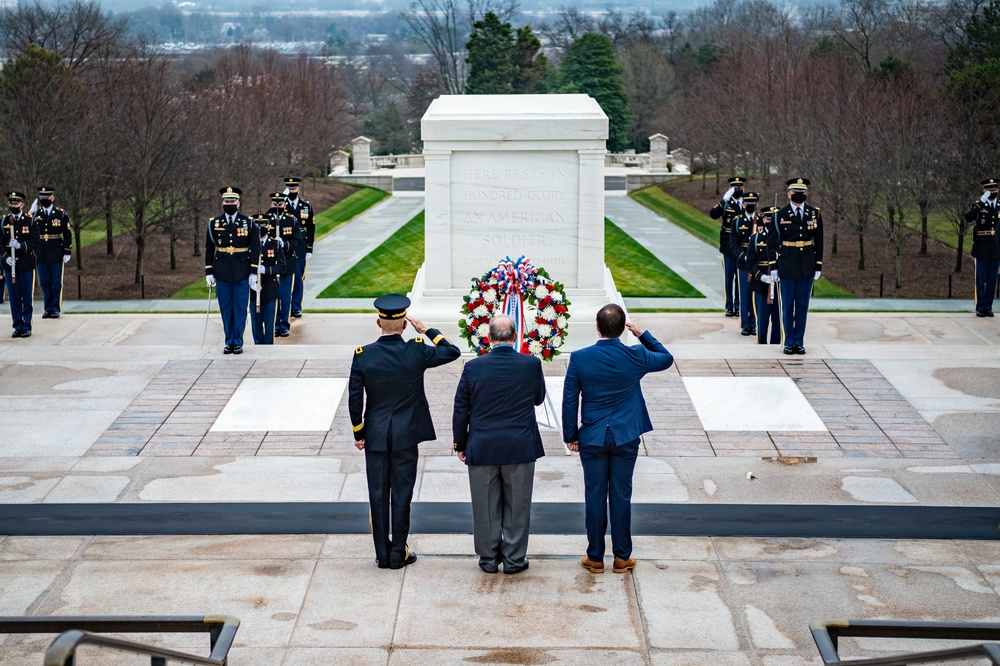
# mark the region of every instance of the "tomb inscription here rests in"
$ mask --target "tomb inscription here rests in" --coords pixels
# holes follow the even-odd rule
[[[463,296],[468,293],[471,278],[478,277],[509,255],[514,261],[522,254],[566,286],[572,317],[565,349],[577,348],[595,340],[593,319],[597,309],[607,302],[623,303],[604,262],[604,161],[609,120],[595,100],[586,95],[467,95],[438,97],[420,121],[425,161],[425,261],[416,278],[411,294],[414,316],[439,325],[446,334],[455,335]]]

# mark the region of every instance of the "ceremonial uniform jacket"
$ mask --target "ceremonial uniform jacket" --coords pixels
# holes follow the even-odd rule
[[[279,295],[279,277],[288,272],[285,252],[279,245],[278,239],[266,237],[261,242],[260,265],[264,266],[266,272],[258,275],[261,288],[260,296],[262,301],[276,300]]]
[[[260,235],[255,223],[245,215],[237,212],[232,223],[228,223],[224,214],[209,220],[205,250],[205,267],[206,275],[214,275],[218,281],[237,282],[248,279],[251,272],[256,273],[260,252]]]
[[[35,251],[38,241],[38,231],[30,216],[23,214],[15,220],[9,213],[0,220],[0,234],[2,234],[2,254],[0,260],[4,269],[11,270],[6,261],[12,252],[9,243],[12,237],[10,228],[14,227],[14,237],[22,246],[15,251],[15,269],[17,273],[33,270],[36,266],[36,258]]]
[[[768,241],[770,231],[773,226],[770,220],[758,218],[755,232],[749,237],[746,255],[747,270],[751,279],[752,287],[759,290],[769,290],[769,285],[761,280],[761,277],[776,269],[777,261],[777,255],[776,248],[770,245]]]
[[[315,236],[314,211],[310,202],[303,200],[299,196],[294,203],[290,201],[286,205],[286,213],[290,214],[296,217],[303,229],[303,233],[305,241],[305,252],[312,253]],[[304,253],[297,256],[304,257]]]
[[[356,441],[365,440],[365,448],[374,451],[387,451],[390,435],[392,442],[392,451],[415,447],[419,442],[432,440],[436,437],[424,389],[424,370],[455,361],[461,354],[460,349],[447,340],[437,329],[429,328],[423,336],[418,336],[408,341],[400,335],[383,335],[377,341],[356,349],[350,373],[349,386],[349,412]],[[433,344],[424,344],[425,337]]]
[[[814,273],[822,269],[823,247],[823,226],[820,210],[807,203],[803,204],[803,220],[799,222],[791,204],[782,207],[775,215],[775,222],[769,233],[769,241],[773,246],[777,254],[777,267],[780,278],[801,279],[812,277]]]
[[[733,216],[731,224],[729,238],[731,255],[737,258],[739,268],[744,270],[748,269],[747,259],[746,255],[750,237],[753,234],[757,219],[756,215],[752,221],[746,214],[738,216]]]
[[[731,198],[727,203],[724,199],[718,202],[708,213],[712,219],[721,219],[719,251],[725,255],[735,258],[731,248],[730,237],[733,217],[744,216],[742,202]]]
[[[306,240],[304,228],[295,216],[284,212],[278,215],[270,211],[266,214],[271,218],[273,228],[272,235],[280,236],[285,245],[283,249],[287,259],[304,257],[306,250]]]
[[[48,211],[39,207],[34,216],[34,224],[38,228],[39,242],[36,248],[36,255],[38,263],[50,263],[61,262],[64,255],[71,254],[72,246],[72,230],[68,214],[61,208],[52,206]]]
[[[965,216],[967,222],[974,222],[973,237],[972,257],[978,260],[987,261],[1000,260],[1000,200],[996,206],[985,205],[982,201],[977,201]]]

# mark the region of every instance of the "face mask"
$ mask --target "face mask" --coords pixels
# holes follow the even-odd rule
[[[734,198],[740,199],[742,198],[744,194],[744,190],[742,189],[736,189],[733,194]]]
[[[10,208],[11,214],[15,216],[19,216],[22,210],[22,206],[11,206]]]
[[[231,216],[237,214],[238,206],[235,204],[226,204],[222,207],[225,214]]]
[[[752,214],[756,211],[756,204],[751,203],[746,205],[746,209],[747,213]]]
[[[298,193],[296,192],[290,192],[287,196],[289,200],[293,201],[298,198]]]
[[[791,195],[791,201],[797,204],[801,204],[805,202],[807,198],[806,193],[796,192]]]
[[[46,208],[52,205],[52,199],[50,198],[39,198],[39,204],[42,208]]]
[[[989,193],[989,199],[994,200],[997,198],[998,194],[999,193],[995,191]]]

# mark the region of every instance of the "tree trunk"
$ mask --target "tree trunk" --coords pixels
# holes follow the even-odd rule
[[[134,284],[140,285],[143,274],[143,265],[146,237],[146,233],[144,217],[144,212],[140,212],[137,218],[135,227],[136,257],[135,279]]]
[[[114,239],[112,212],[112,199],[110,189],[105,194],[104,209],[106,225],[106,250],[107,254],[112,255],[114,254]]]
[[[902,285],[902,244],[900,240],[895,243],[895,288],[900,289]]]
[[[838,230],[839,216],[835,208],[833,211],[832,237],[831,248],[831,254],[836,256],[838,248]]]
[[[919,255],[927,255],[928,251],[928,219],[929,215],[928,211],[928,207],[924,202],[920,202],[921,228],[920,248]]]
[[[959,275],[962,271],[964,254],[964,245],[965,229],[964,224],[960,224],[957,236],[957,243],[956,262],[954,272]]]
[[[858,271],[865,271],[865,258],[864,235],[863,231],[858,231],[859,253],[859,259],[857,267]]]
[[[196,206],[193,210],[194,239],[193,244],[193,256],[197,257],[201,254],[200,249],[200,233],[199,224],[200,212]]]
[[[176,239],[176,235],[172,233],[170,236],[170,244],[169,248],[170,260],[170,270],[172,271],[176,270],[176,255],[175,251]]]
[[[74,243],[76,254],[76,262],[78,270],[82,270],[83,266],[81,244],[81,230],[79,226],[74,229]]]
[[[702,190],[706,189],[707,170],[707,165],[702,165],[706,167],[706,168],[703,169],[702,178]]]

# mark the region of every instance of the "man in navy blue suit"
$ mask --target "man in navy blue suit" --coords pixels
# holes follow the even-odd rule
[[[515,351],[516,330],[514,321],[510,316],[498,315],[490,323],[491,352],[466,363],[455,395],[453,417],[453,431],[459,459],[468,465],[473,514],[474,544],[480,567],[485,573],[496,573],[502,562],[504,574],[515,574],[528,568],[527,549],[535,461],[545,454],[535,415],[535,407],[543,402],[546,390],[540,359]]]
[[[579,452],[584,472],[586,525],[588,540],[587,554],[580,564],[593,573],[603,573],[609,503],[615,574],[634,569],[636,562],[632,557],[631,522],[632,476],[637,457],[641,434],[653,430],[639,382],[647,373],[665,370],[673,364],[673,356],[647,331],[643,332],[626,319],[624,310],[617,304],[604,305],[597,315],[597,329],[601,339],[593,345],[572,353],[565,380],[563,399],[563,438],[570,450]],[[626,327],[642,345],[626,346],[619,339]]]

